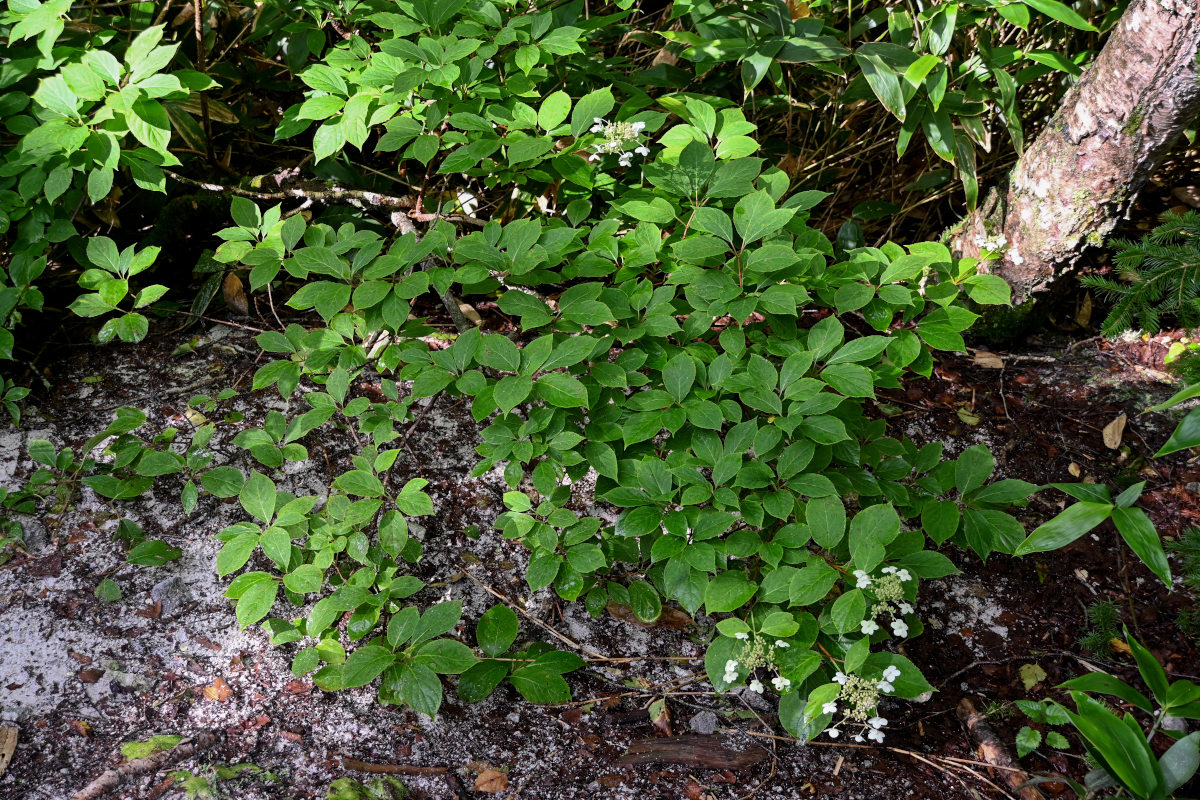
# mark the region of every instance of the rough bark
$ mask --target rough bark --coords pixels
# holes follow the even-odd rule
[[[1002,259],[991,262],[991,270],[1013,284],[1014,303],[1027,301],[1076,264],[1087,247],[1100,245],[1123,215],[1162,159],[1200,109],[1197,56],[1200,51],[1200,10],[1196,0],[1133,0],[1096,59],[1066,95],[1054,116],[1017,162],[1007,186],[995,189],[950,241],[959,256],[978,256],[981,242],[1006,237]]]

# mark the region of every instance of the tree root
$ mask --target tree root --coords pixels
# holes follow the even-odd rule
[[[1030,781],[1030,776],[1017,766],[1004,745],[988,722],[986,716],[977,711],[969,699],[963,698],[959,704],[956,713],[976,743],[978,754],[983,761],[999,770],[1006,784],[1022,800],[1043,800],[1043,794],[1032,786],[1025,785]]]
[[[127,779],[139,776],[155,773],[168,766],[211,748],[226,740],[226,732],[216,730],[206,730],[182,741],[174,747],[143,758],[130,761],[114,769],[108,770],[87,786],[72,796],[72,800],[95,800],[116,789]]]

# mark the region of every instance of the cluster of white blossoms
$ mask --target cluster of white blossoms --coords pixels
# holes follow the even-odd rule
[[[872,606],[868,617],[860,623],[860,632],[868,637],[881,630],[876,618],[889,614],[892,618],[890,625],[893,635],[903,638],[909,634],[909,626],[902,616],[914,613],[914,609],[904,598],[903,584],[912,580],[912,575],[905,569],[887,565],[881,571],[881,576],[873,578],[863,570],[855,570],[853,574],[858,589],[871,589],[875,595],[876,601]]]
[[[591,146],[594,151],[589,157],[589,161],[596,161],[608,154],[619,154],[619,164],[623,167],[629,167],[635,154],[646,156],[650,154],[649,148],[640,142],[642,133],[646,126],[646,122],[630,122],[626,121],[610,122],[602,118],[596,117],[590,131],[603,136],[604,140]]]
[[[982,235],[977,235],[974,240],[975,244],[983,250],[994,252],[1000,252],[1007,244],[1007,239],[1002,233],[993,238]]]
[[[841,686],[838,697],[822,706],[822,713],[834,715],[844,708],[842,724],[858,725],[861,729],[851,738],[858,743],[864,742],[864,738],[880,743],[884,740],[883,728],[888,724],[888,720],[878,715],[876,711],[880,696],[894,691],[894,681],[900,677],[901,671],[895,665],[889,665],[883,672],[880,680],[872,682],[858,676],[837,672],[833,680]],[[838,738],[841,734],[840,728],[832,726],[825,731],[832,738]],[[844,705],[839,707],[838,701]]]
[[[752,673],[755,669],[774,664],[775,649],[786,649],[790,647],[789,643],[783,640],[775,640],[773,645],[765,645],[755,637],[754,642],[740,654],[739,659],[730,659],[726,662],[723,678],[726,684],[735,683],[738,679],[739,668],[743,668]],[[791,680],[778,673],[770,682],[778,693],[782,693],[791,686]],[[756,678],[752,678],[747,685],[750,690],[759,694],[764,693],[764,684]],[[751,635],[746,632],[734,633],[735,640],[750,641]]]

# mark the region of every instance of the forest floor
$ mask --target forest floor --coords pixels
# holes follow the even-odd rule
[[[0,725],[18,729],[18,746],[0,780],[0,799],[67,798],[122,761],[121,744],[158,735],[216,732],[215,745],[157,774],[131,777],[112,797],[184,797],[189,774],[209,781],[224,798],[320,798],[343,775],[370,782],[364,765],[399,765],[413,798],[586,798],[919,798],[1002,797],[1003,775],[982,765],[954,710],[965,697],[984,710],[1008,747],[1023,720],[1008,701],[1053,696],[1055,683],[1096,668],[1133,680],[1132,659],[1115,650],[1099,658],[1080,649],[1088,605],[1105,598],[1119,602],[1126,622],[1175,676],[1197,677],[1200,649],[1177,628],[1176,615],[1195,598],[1166,588],[1120,546],[1110,522],[1063,550],[1018,560],[995,555],[985,563],[959,550],[949,553],[964,572],[924,586],[917,609],[927,632],[902,646],[939,690],[926,703],[888,703],[887,746],[866,748],[827,740],[800,747],[782,734],[771,702],[751,693],[715,695],[702,675],[706,630],[675,612],[648,628],[620,612],[593,620],[580,604],[559,604],[548,589],[530,595],[524,581],[525,550],[493,529],[504,485],[497,471],[469,480],[478,428],[465,406],[441,399],[410,433],[399,471],[426,478],[438,513],[412,526],[425,545],[416,573],[429,584],[416,601],[463,600],[466,627],[501,596],[522,610],[522,638],[549,639],[551,628],[591,660],[568,678],[576,702],[552,707],[528,704],[506,685],[481,704],[463,705],[450,691],[437,719],[376,703],[372,689],[327,694],[289,673],[290,648],[275,648],[258,627],[240,631],[213,567],[217,532],[240,517],[237,502],[206,497],[185,517],[177,500],[182,481],[159,480],[151,491],[117,510],[87,489],[65,512],[25,520],[26,547],[0,566]],[[1150,461],[1177,418],[1140,412],[1175,391],[1161,367],[1169,336],[1146,341],[1029,345],[1020,353],[939,355],[934,377],[880,399],[893,434],[944,442],[950,455],[981,441],[993,449],[1001,475],[1035,482],[1147,480],[1143,503],[1166,538],[1200,522],[1200,462],[1186,454]],[[26,453],[31,438],[77,448],[126,404],[146,411],[149,431],[191,427],[187,398],[249,384],[259,354],[249,330],[213,324],[183,356],[172,353],[197,333],[153,334],[139,346],[67,347],[26,404],[22,427],[0,427],[0,486],[16,488],[34,468]],[[620,762],[633,743],[664,736],[645,709],[665,696],[671,734],[708,737],[677,746],[699,747],[710,765]],[[283,403],[274,391],[241,394],[214,411],[216,463],[238,463],[232,436]],[[313,459],[288,473],[280,489],[322,494],[329,475],[348,468],[349,448],[329,439],[309,444]],[[124,516],[184,552],[182,558],[159,567],[129,566],[113,530]],[[1078,752],[1029,755],[1021,764],[1031,772],[1084,772]],[[1042,522],[1062,508],[1067,496],[1049,489],[1026,509],[1027,522]],[[1122,413],[1128,421],[1117,448],[1105,445],[1103,431]],[[103,603],[95,589],[106,576],[121,586],[122,598]],[[1070,794],[1061,783],[1043,790]]]

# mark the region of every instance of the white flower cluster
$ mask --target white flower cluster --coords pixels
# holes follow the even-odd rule
[[[859,624],[862,635],[871,636],[880,631],[880,626],[876,621],[877,616],[889,614],[894,618],[890,624],[893,635],[903,638],[909,634],[909,626],[902,616],[912,614],[914,609],[904,598],[902,584],[912,580],[912,575],[908,570],[891,566],[882,567],[880,578],[874,579],[862,569],[853,572],[858,590],[872,587],[878,602],[872,606],[870,616]]]
[[[872,684],[868,681],[855,675],[848,675],[839,671],[834,676],[833,681],[842,686],[837,699],[846,701],[847,707],[842,722],[861,725],[861,730],[851,738],[861,744],[865,738],[882,744],[884,738],[883,728],[889,721],[875,713],[880,694],[886,694],[894,691],[893,682],[901,676],[901,670],[890,664],[883,672],[880,680]],[[822,704],[822,713],[833,715],[840,711],[836,700]],[[830,738],[838,738],[842,731],[836,727],[830,727],[826,731]]]
[[[726,661],[723,677],[725,683],[730,684],[737,682],[740,667],[752,672],[758,668],[773,663],[775,649],[788,649],[791,645],[783,640],[775,640],[774,645],[765,647],[762,643],[757,640],[741,653],[742,662],[736,659],[730,659]],[[790,680],[780,674],[770,680],[776,691],[782,693],[792,685]],[[752,678],[747,685],[748,690],[761,694],[765,691],[763,683],[756,678]],[[751,639],[749,632],[738,632],[733,635],[736,640],[747,641]]]
[[[977,235],[974,240],[975,244],[983,250],[994,252],[999,252],[1007,245],[1007,239],[1002,233],[993,238],[987,237],[983,235]]]
[[[604,140],[591,146],[594,151],[589,157],[589,161],[598,161],[606,154],[619,154],[619,164],[623,167],[630,167],[635,154],[649,157],[650,149],[641,142],[641,137],[646,125],[646,122],[609,122],[602,118],[596,117],[589,132],[602,135]]]

